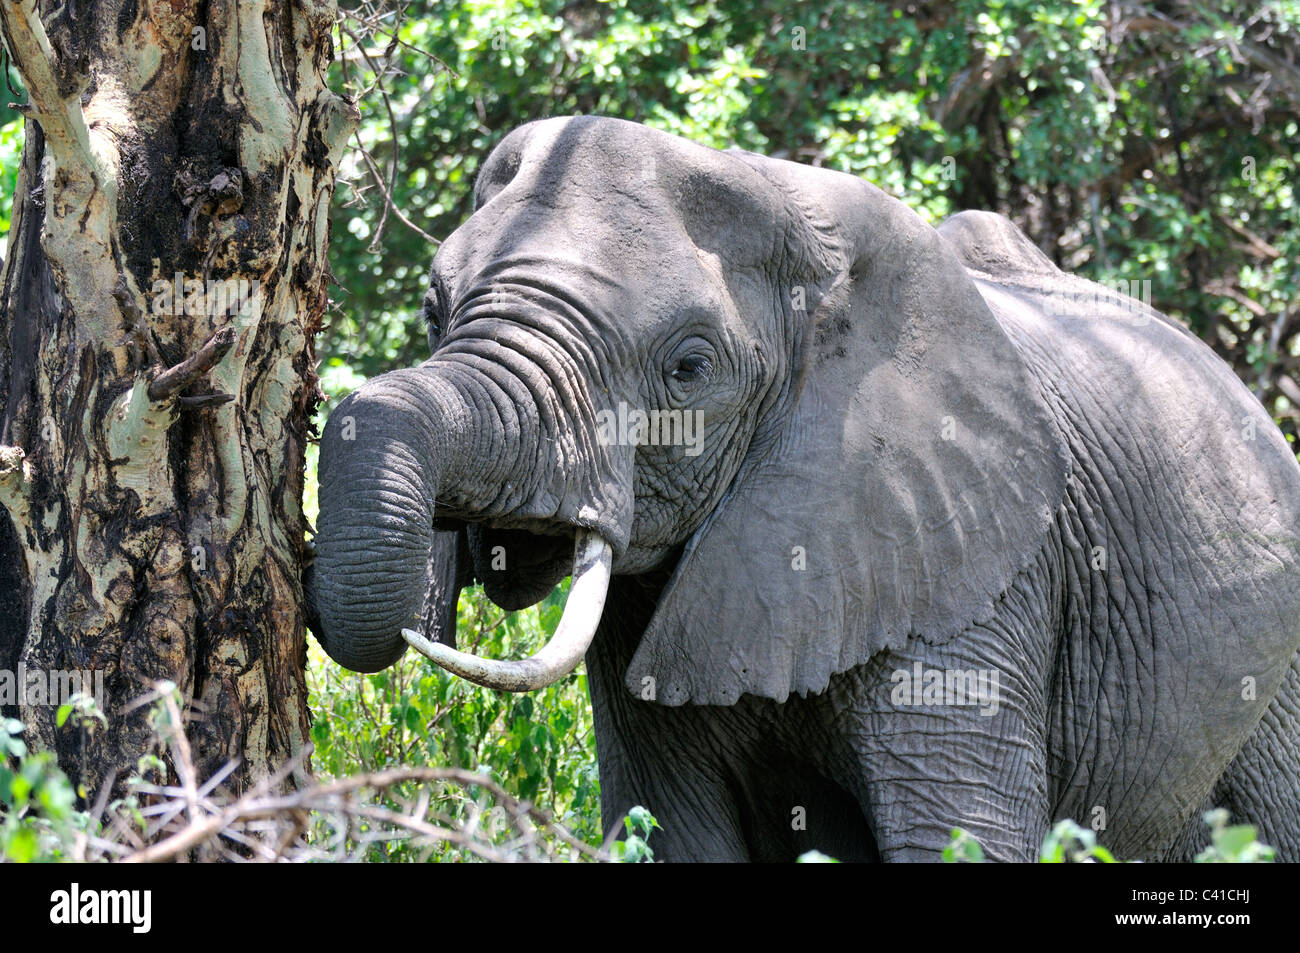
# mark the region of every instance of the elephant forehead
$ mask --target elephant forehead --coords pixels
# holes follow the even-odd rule
[[[736,163],[725,153],[638,123],[603,117],[581,116],[542,120],[522,126],[507,136],[493,151],[485,163],[480,178],[482,186],[500,185],[531,170],[545,184],[580,184],[588,176],[598,177],[602,184],[613,183],[637,187],[638,195],[646,185],[665,180],[672,182],[693,172],[708,170],[737,174]]]
[[[517,129],[498,145],[485,163],[476,186],[477,208],[518,203],[568,212],[574,232],[592,230],[603,220],[617,229],[653,238],[660,236],[679,247],[688,240],[740,265],[771,261],[785,226],[786,206],[767,181],[740,158],[645,126],[613,118],[583,116],[538,121]]]

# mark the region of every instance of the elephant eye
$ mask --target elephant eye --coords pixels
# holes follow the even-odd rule
[[[444,293],[439,280],[436,276],[431,276],[430,285],[424,297],[422,311],[431,342],[441,339],[445,317],[445,302]]]
[[[713,368],[712,362],[708,356],[700,354],[693,354],[684,357],[677,361],[670,374],[675,380],[686,383],[704,380],[711,375]]]

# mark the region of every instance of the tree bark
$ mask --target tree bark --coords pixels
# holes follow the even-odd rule
[[[0,665],[32,671],[91,670],[104,673],[106,722],[56,723],[55,706],[26,698],[18,710],[32,744],[52,751],[88,798],[115,777],[119,786],[146,753],[163,755],[145,707],[131,705],[161,679],[176,683],[191,715],[189,733],[200,781],[235,759],[240,765],[225,783],[240,792],[300,754],[307,737],[301,492],[309,420],[318,398],[313,339],[326,306],[328,213],[337,159],[357,111],[325,86],[336,3],[317,0],[43,0],[0,0],[0,30],[28,92],[26,136],[0,299]]]

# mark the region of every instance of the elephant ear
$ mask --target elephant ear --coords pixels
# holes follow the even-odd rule
[[[748,154],[732,155],[763,175],[786,212],[781,293],[789,311],[777,317],[795,327],[792,386],[759,432],[723,501],[689,540],[625,675],[628,690],[667,705],[733,703],[744,693],[775,699],[823,691],[834,676],[914,637],[938,644],[991,617],[998,600],[1044,545],[1069,472],[1068,452],[1034,379],[951,249],[907,207],[856,177]]]

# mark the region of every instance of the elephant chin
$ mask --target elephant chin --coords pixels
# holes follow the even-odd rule
[[[482,659],[441,643],[431,642],[415,630],[403,629],[402,636],[408,644],[445,669],[466,679],[492,689],[516,692],[534,691],[548,686],[573,670],[583,658],[595,635],[603,610],[611,574],[612,552],[610,544],[594,531],[580,529],[575,534],[571,589],[562,618],[553,636],[544,647],[528,659],[513,661]]]

